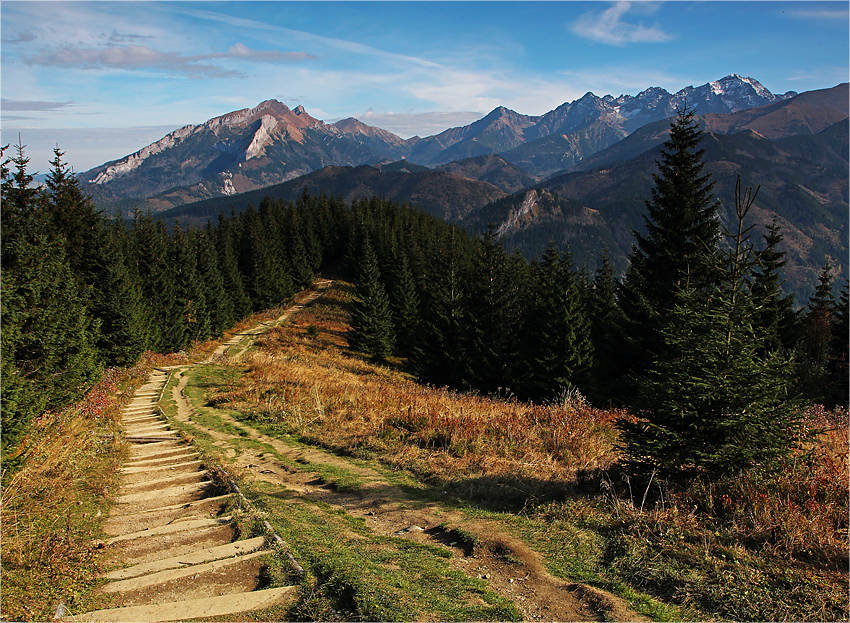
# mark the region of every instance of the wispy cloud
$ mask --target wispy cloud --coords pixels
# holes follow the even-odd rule
[[[4,112],[9,111],[23,111],[38,112],[59,110],[75,104],[73,101],[62,102],[40,101],[16,100],[3,98],[0,102],[0,107]]]
[[[845,23],[850,19],[850,11],[846,8],[840,8],[838,9],[806,9],[789,11],[785,12],[786,16],[794,18],[835,21]]]
[[[66,46],[56,49],[47,49],[23,59],[29,64],[63,68],[135,70],[143,69],[156,69],[192,77],[245,77],[242,72],[228,70],[216,64],[209,64],[210,60],[227,59],[248,60],[254,62],[279,63],[303,61],[315,57],[302,52],[289,52],[252,50],[243,44],[237,43],[229,48],[227,52],[198,55],[185,55],[174,52],[165,52],[143,45],[111,46],[99,48],[76,46]]]
[[[656,43],[670,41],[674,36],[665,32],[656,26],[647,27],[641,23],[635,24],[624,21],[625,16],[629,13],[633,6],[632,2],[618,2],[602,12],[592,11],[583,15],[570,25],[570,30],[578,36],[602,43],[619,46],[637,43]]]
[[[32,32],[27,31],[8,37],[3,37],[2,40],[3,43],[11,44],[28,43],[36,40],[37,36]]]

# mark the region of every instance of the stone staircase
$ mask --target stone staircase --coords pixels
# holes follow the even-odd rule
[[[111,596],[113,607],[81,614],[65,613],[64,621],[163,621],[234,615],[284,603],[295,598],[296,586],[264,589],[262,575],[264,557],[276,554],[266,546],[272,538],[262,537],[240,540],[233,518],[221,513],[231,495],[213,482],[198,455],[168,424],[160,412],[158,403],[168,379],[168,369],[156,369],[123,411],[122,420],[130,447],[130,457],[122,468],[122,487],[117,501],[104,525],[106,556],[118,566],[104,576],[109,581],[101,590]]]

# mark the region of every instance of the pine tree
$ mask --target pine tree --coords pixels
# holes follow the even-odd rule
[[[210,334],[210,323],[204,285],[198,272],[198,254],[194,236],[182,229],[178,222],[170,239],[170,262],[174,271],[175,288],[176,298],[174,302],[177,314],[175,325],[181,325],[175,332],[173,348],[181,350],[189,346],[192,342],[206,339]]]
[[[420,324],[419,309],[419,299],[414,280],[409,268],[406,252],[396,248],[392,269],[390,293],[390,306],[395,330],[397,353],[402,356],[409,356],[415,347]]]
[[[850,390],[850,376],[848,372],[848,348],[850,344],[850,324],[848,324],[848,315],[850,315],[850,302],[848,302],[848,282],[846,278],[836,305],[832,330],[832,343],[831,368],[832,380],[831,385],[835,388],[834,395],[834,404],[848,406],[848,390]]]
[[[797,348],[799,359],[798,367],[799,391],[808,398],[819,403],[829,403],[836,389],[831,383],[835,375],[831,374],[830,362],[833,345],[833,331],[835,320],[836,300],[832,291],[833,284],[832,268],[828,260],[820,271],[819,283],[809,301],[801,322],[801,337]]]
[[[552,400],[560,391],[569,390],[585,384],[591,360],[590,326],[586,316],[579,285],[580,276],[575,273],[569,252],[559,253],[551,242],[539,262],[533,265],[531,273],[532,282],[528,316],[526,322],[525,358],[529,370],[528,395],[537,399]]]
[[[703,173],[702,150],[697,147],[704,136],[690,110],[681,110],[671,125],[670,137],[663,147],[650,200],[646,201],[645,235],[635,231],[636,243],[630,256],[630,264],[618,297],[625,317],[624,333],[628,338],[628,352],[623,355],[630,363],[632,372],[640,374],[664,348],[663,322],[677,302],[677,291],[710,288],[719,281],[716,256],[720,232],[716,201],[712,197],[713,183],[708,175]]]
[[[151,319],[148,347],[157,352],[170,352],[182,348],[187,342],[181,308],[178,299],[178,293],[174,267],[171,261],[171,241],[164,224],[161,220],[154,220],[151,215],[137,212],[134,216],[132,255],[135,262],[142,289],[143,300],[148,308],[147,316]]]
[[[466,321],[466,368],[463,379],[465,384],[489,394],[505,390],[517,391],[519,387],[515,382],[520,372],[520,338],[523,316],[523,292],[522,287],[525,282],[524,263],[519,256],[509,256],[491,228],[477,246],[466,287],[468,293],[464,317]]]
[[[109,366],[132,366],[148,346],[150,326],[150,319],[147,315],[148,307],[144,304],[138,276],[129,266],[125,248],[127,233],[121,220],[117,218],[109,230],[104,223],[97,226],[104,232],[99,238],[102,246],[98,256],[91,297],[92,314],[100,321],[100,331],[97,340],[97,346],[105,364]]]
[[[224,289],[230,300],[233,315],[226,316],[225,323],[226,327],[247,316],[251,313],[252,305],[244,285],[243,276],[239,269],[237,245],[241,237],[238,230],[238,223],[235,217],[227,218],[220,215],[218,227],[216,233],[219,267],[224,283]]]
[[[413,367],[420,378],[427,382],[459,389],[469,389],[463,384],[468,375],[468,345],[469,341],[465,284],[468,283],[468,266],[470,254],[465,247],[463,234],[453,226],[440,237],[435,239],[429,253],[430,261],[424,271],[421,304],[422,328],[414,350]]]
[[[621,332],[623,322],[616,296],[616,283],[613,266],[606,248],[600,258],[600,265],[594,277],[586,306],[588,318],[590,322],[590,334],[593,356],[589,387],[586,392],[592,400],[601,402],[619,399],[619,385],[617,381],[627,372],[626,363],[622,356],[622,346],[625,340]]]
[[[757,305],[754,322],[763,342],[762,348],[767,351],[781,348],[790,350],[795,340],[797,318],[793,308],[794,297],[783,293],[780,271],[787,263],[784,252],[778,249],[784,238],[775,217],[763,237],[765,247],[756,256],[756,264],[752,289],[752,293]]]
[[[2,352],[2,446],[5,451],[18,443],[32,417],[47,409],[57,408],[79,398],[99,378],[101,370],[93,338],[97,333],[97,324],[91,317],[85,300],[80,296],[75,277],[66,258],[64,242],[52,228],[45,205],[48,199],[31,188],[32,177],[26,170],[29,159],[24,156],[23,145],[17,145],[17,156],[12,158],[17,170],[11,177],[6,162],[0,167],[3,235],[2,254],[2,294],[0,300],[3,321]]]
[[[717,289],[708,293],[689,288],[679,293],[664,338],[665,350],[649,370],[641,387],[638,402],[640,419],[636,422],[619,422],[632,469],[645,474],[656,467],[666,479],[682,482],[696,475],[713,479],[756,466],[770,469],[778,467],[777,459],[789,453],[796,437],[800,410],[788,397],[791,369],[787,360],[775,352],[759,358],[757,351],[759,341],[748,318],[752,311],[752,305],[739,303],[735,310],[728,292]]]
[[[722,279],[714,286],[698,288],[687,282],[674,293],[676,301],[662,332],[664,347],[642,379],[638,397],[639,419],[635,422],[620,420],[627,455],[633,469],[647,473],[649,468],[658,469],[668,480],[681,481],[696,476],[715,479],[755,467],[771,470],[779,467],[778,459],[789,454],[800,437],[801,406],[788,398],[793,373],[789,359],[777,351],[759,355],[762,342],[754,327],[756,306],[751,291],[752,272],[756,261],[744,221],[755,197],[749,191],[736,195],[737,231],[727,233],[731,242]]]
[[[197,269],[199,278],[204,288],[204,298],[206,305],[206,315],[209,320],[209,336],[214,337],[220,337],[223,333],[235,320],[235,312],[233,302],[226,290],[224,277],[220,269],[217,252],[214,245],[215,231],[209,222],[203,230],[193,232],[198,262]]]
[[[393,328],[389,303],[384,287],[381,283],[377,257],[367,236],[361,245],[362,253],[359,263],[359,274],[351,307],[350,328],[348,332],[348,342],[352,349],[366,354],[379,361],[383,361],[392,354],[394,343]]]

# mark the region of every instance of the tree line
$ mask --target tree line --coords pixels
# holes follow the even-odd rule
[[[702,133],[689,110],[683,110],[671,125],[646,206],[644,233],[637,232],[626,275],[618,280],[604,250],[595,274],[573,264],[569,251],[549,246],[539,259],[529,262],[504,250],[492,229],[476,240],[448,228],[425,249],[402,238],[382,213],[363,214],[350,256],[356,290],[352,313],[351,345],[377,359],[400,355],[421,379],[442,386],[549,402],[575,390],[597,403],[628,406],[636,419],[620,422],[627,463],[643,474],[655,469],[667,478],[701,475],[715,477],[756,466],[774,465],[799,442],[804,404],[847,405],[848,395],[848,288],[846,279],[839,298],[834,297],[831,266],[824,265],[814,296],[800,310],[782,289],[782,232],[775,220],[759,238],[747,218],[758,192],[739,186],[736,223],[722,224],[710,177],[703,173]]]
[[[645,234],[637,234],[627,273],[618,281],[604,251],[595,273],[574,265],[568,249],[549,248],[533,262],[505,251],[492,229],[478,239],[412,207],[376,197],[351,202],[303,193],[295,203],[269,199],[203,227],[187,229],[138,212],[130,222],[100,214],[67,169],[57,148],[45,186],[34,188],[22,146],[2,163],[2,418],[4,451],[17,444],[33,416],[76,400],[98,379],[103,367],[133,365],[144,351],[177,352],[195,341],[213,338],[251,312],[280,305],[311,283],[317,271],[335,264],[356,284],[351,307],[350,348],[382,362],[396,357],[424,382],[455,389],[548,402],[577,391],[595,402],[631,406],[638,419],[621,424],[630,461],[670,473],[715,472],[760,463],[789,447],[796,417],[795,398],[842,405],[847,401],[847,284],[836,301],[828,265],[813,298],[799,311],[781,289],[782,234],[775,223],[758,242],[745,222],[748,195],[742,191],[740,222],[727,231],[719,221],[710,178],[702,174],[700,131],[686,110],[671,125],[647,207]]]

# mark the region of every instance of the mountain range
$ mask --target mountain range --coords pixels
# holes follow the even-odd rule
[[[734,74],[698,87],[687,87],[674,94],[655,86],[636,95],[598,97],[590,92],[541,116],[527,116],[500,106],[471,125],[449,129],[431,137],[406,139],[351,118],[327,124],[310,116],[301,105],[293,110],[275,100],[266,100],[254,108],[232,112],[196,125],[186,125],[132,155],[94,168],[80,175],[96,203],[147,208],[156,211],[197,200],[240,193],[287,181],[327,166],[352,166],[404,160],[431,167],[477,156],[499,154],[533,178],[542,179],[563,170],[589,156],[616,143],[644,125],[671,117],[678,107],[688,106],[700,113],[729,113],[789,99],[797,93],[774,95],[755,80]]]
[[[97,203],[105,209],[165,211],[166,218],[202,223],[220,213],[259,203],[266,195],[291,201],[305,188],[350,200],[375,194],[410,203],[477,233],[493,223],[505,244],[533,258],[551,240],[570,245],[577,263],[594,267],[603,246],[620,271],[624,270],[635,230],[643,229],[642,215],[661,145],[667,138],[670,117],[683,105],[695,109],[703,129],[706,167],[717,182],[715,193],[722,203],[721,215],[728,223],[738,173],[746,185],[761,186],[753,217],[761,227],[776,217],[784,230],[789,261],[786,271],[787,287],[802,299],[812,291],[819,267],[829,258],[840,275],[846,275],[848,195],[848,84],[800,94],[773,95],[755,80],[733,74],[721,80],[673,94],[655,87],[634,96],[598,97],[590,93],[541,116],[528,116],[500,107],[474,123],[425,138],[404,139],[351,118],[329,124],[312,118],[301,106],[293,110],[274,100],[176,131],[135,154],[91,170],[80,176]]]

